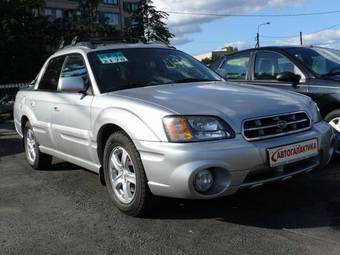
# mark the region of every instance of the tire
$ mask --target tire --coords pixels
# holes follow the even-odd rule
[[[337,158],[340,158],[340,109],[336,110],[335,110],[326,115],[325,120],[326,121],[331,125],[336,132],[336,139],[338,142],[336,150],[335,148],[335,153],[334,153]]]
[[[50,168],[52,161],[52,156],[42,153],[39,149],[39,145],[34,135],[33,129],[29,122],[27,122],[25,127],[24,130],[24,135],[23,140],[26,158],[27,161],[31,167],[38,170]]]
[[[108,139],[104,151],[104,155],[103,166],[106,185],[110,197],[117,208],[124,213],[131,216],[142,216],[146,211],[147,205],[152,195],[147,186],[147,180],[142,162],[139,154],[135,146],[129,137],[122,131],[114,132]]]

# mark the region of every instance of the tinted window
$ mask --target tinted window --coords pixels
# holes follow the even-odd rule
[[[105,92],[140,87],[151,86],[175,83],[195,82],[204,81],[215,81],[221,79],[214,72],[190,56],[182,52],[169,49],[156,49],[137,48],[133,49],[124,49],[104,51],[94,52],[89,54],[89,59],[101,92]]]
[[[320,48],[314,47],[316,48],[288,48],[287,51],[292,55],[304,63],[308,67],[312,70],[317,74],[322,75],[339,75],[340,71],[340,51],[329,49],[324,48]]]
[[[232,57],[227,59],[223,65],[221,67],[224,78],[228,79],[229,80],[245,80],[248,69],[249,64],[250,54],[246,54],[246,55]]]
[[[255,69],[254,78],[258,80],[276,80],[276,76],[280,73],[285,72],[290,72],[301,75],[301,73],[298,69],[289,59],[282,55],[278,53],[272,52],[260,52],[256,54],[255,65]]]
[[[65,58],[66,57],[62,56],[61,57],[57,57],[50,60],[43,76],[40,82],[39,87],[40,90],[56,91],[57,89],[60,74],[63,63]]]

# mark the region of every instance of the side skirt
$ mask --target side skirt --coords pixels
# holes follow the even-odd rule
[[[41,151],[42,152],[48,154],[57,158],[59,158],[71,163],[78,165],[89,170],[98,174],[100,173],[100,170],[101,166],[85,160],[69,155],[59,151],[42,146],[38,146]]]

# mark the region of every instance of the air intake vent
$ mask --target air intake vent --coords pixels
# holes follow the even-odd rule
[[[287,135],[307,130],[311,128],[311,120],[305,112],[297,112],[295,113],[285,114],[266,117],[258,118],[256,119],[246,120],[243,125],[243,134],[245,138],[249,141],[259,140],[264,139]]]

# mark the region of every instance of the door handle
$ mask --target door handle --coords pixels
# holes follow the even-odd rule
[[[54,111],[59,112],[60,111],[60,107],[58,106],[54,106]]]

